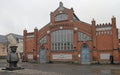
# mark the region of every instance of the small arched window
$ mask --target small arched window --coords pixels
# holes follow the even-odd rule
[[[45,35],[44,37],[40,39],[39,43],[44,44],[47,42],[47,37]]]
[[[63,21],[68,19],[68,15],[66,14],[57,14],[59,15],[55,16],[55,21]]]
[[[88,41],[92,40],[91,37],[90,37],[84,33],[80,32],[78,32],[78,41]]]

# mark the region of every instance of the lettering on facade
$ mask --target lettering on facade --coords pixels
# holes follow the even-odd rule
[[[52,59],[72,59],[72,54],[53,54],[52,57]]]
[[[33,54],[28,54],[28,59],[33,59]]]
[[[103,28],[96,28],[96,31],[99,31],[110,30],[113,28],[111,27],[103,27],[105,28],[101,27]]]
[[[111,54],[100,54],[100,59],[109,59],[110,55]]]

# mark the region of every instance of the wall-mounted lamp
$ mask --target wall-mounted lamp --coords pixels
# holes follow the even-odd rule
[[[74,30],[77,31],[79,29],[76,27],[74,27]]]
[[[48,30],[47,33],[48,34],[51,32]]]
[[[63,29],[62,25],[61,27],[60,25],[60,29]]]

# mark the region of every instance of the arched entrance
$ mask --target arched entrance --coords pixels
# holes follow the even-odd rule
[[[90,64],[90,50],[87,44],[83,44],[81,47],[80,53],[81,57],[80,55],[80,60],[81,64]]]
[[[43,47],[40,48],[40,54],[39,52],[40,56],[39,54],[40,58],[40,63],[46,63],[46,49]]]

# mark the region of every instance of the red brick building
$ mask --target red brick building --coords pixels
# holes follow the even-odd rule
[[[27,32],[27,30],[24,30],[24,60],[27,61],[31,60],[35,60],[42,63],[51,61],[53,62],[57,61],[62,62],[74,62],[83,64],[98,63],[96,62],[103,63],[110,63],[110,56],[114,57],[113,58],[114,63],[119,63],[120,61],[120,56],[119,47],[118,42],[119,44],[118,35],[118,30],[116,27],[116,19],[114,16],[111,20],[111,23],[100,24],[96,24],[96,20],[95,22],[94,18],[91,22],[91,24],[86,23],[80,20],[79,19],[75,14],[73,8],[69,9],[63,6],[62,2],[60,2],[59,7],[53,12],[51,12],[50,17],[50,23],[49,23],[39,30],[36,28],[35,27],[34,32]]]

